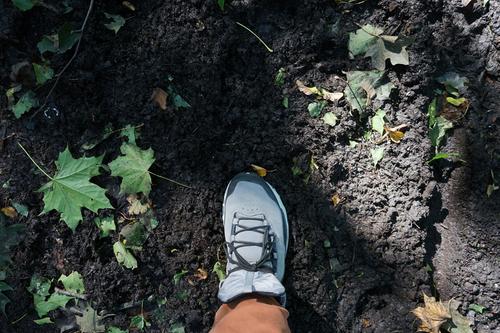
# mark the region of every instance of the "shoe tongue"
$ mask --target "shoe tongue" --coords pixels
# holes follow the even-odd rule
[[[238,252],[248,263],[252,264],[256,263],[260,259],[261,259],[264,242],[264,235],[262,230],[256,231],[256,230],[240,231],[241,230],[243,229],[236,226],[236,230],[240,232],[235,236],[236,245],[245,245],[238,242],[249,242],[256,243],[259,245],[245,246],[238,248]],[[239,225],[246,227],[253,227],[262,226],[263,222],[259,220],[249,219],[243,219],[245,218],[239,220]]]

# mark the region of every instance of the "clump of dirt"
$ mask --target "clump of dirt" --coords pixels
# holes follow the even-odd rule
[[[214,1],[138,1],[134,14],[117,2],[97,2],[88,23],[79,54],[57,87],[49,103],[60,111],[50,119],[41,112],[31,119],[29,114],[16,121],[1,98],[0,114],[10,136],[0,154],[0,178],[2,206],[14,201],[29,205],[30,216],[19,220],[27,226],[26,237],[13,256],[14,266],[9,283],[16,291],[8,295],[16,300],[7,307],[7,319],[0,322],[1,332],[57,332],[56,327],[35,325],[32,299],[26,288],[33,272],[52,278],[75,270],[83,274],[88,292],[97,309],[112,310],[127,302],[138,302],[151,296],[166,300],[165,311],[150,317],[154,329],[168,329],[173,321],[184,324],[187,332],[208,332],[218,306],[216,273],[210,273],[207,280],[174,284],[173,275],[184,269],[193,275],[200,266],[210,272],[220,253],[223,235],[220,213],[224,188],[232,176],[255,163],[273,171],[265,178],[277,188],[288,210],[291,234],[285,281],[291,329],[295,332],[369,332],[416,331],[417,323],[410,311],[419,304],[423,292],[457,299],[478,332],[493,332],[500,328],[498,297],[499,190],[487,198],[485,191],[493,170],[500,178],[498,81],[500,24],[498,3],[477,1],[464,9],[460,2],[388,0],[339,5],[331,1],[231,1],[223,13]],[[156,159],[152,171],[189,184],[193,189],[181,188],[155,178],[151,198],[159,224],[138,256],[139,268],[133,271],[120,267],[113,256],[112,239],[101,241],[89,211],[74,235],[53,213],[39,216],[43,204],[40,193],[33,192],[46,181],[15,144],[20,140],[47,170],[55,170],[52,162],[67,144],[75,152],[91,138],[99,137],[109,122],[114,128],[142,124],[138,146],[154,148]],[[413,35],[416,41],[408,47],[411,65],[389,67],[388,76],[398,89],[382,106],[390,123],[411,125],[401,143],[388,145],[378,168],[373,167],[368,144],[349,145],[349,140],[361,137],[368,124],[352,114],[344,101],[326,108],[339,116],[338,124],[332,128],[309,116],[306,105],[312,100],[295,89],[295,79],[336,91],[343,90],[342,71],[370,69],[367,59],[349,59],[347,48],[348,32],[358,29],[357,23],[370,23],[384,28],[387,33]],[[0,83],[3,92],[10,86],[10,66],[25,60],[39,60],[35,43],[64,21],[81,22],[89,3],[75,0],[72,12],[63,17],[39,7],[22,14],[9,3],[0,3]],[[428,136],[426,109],[436,87],[433,77],[451,70],[469,78],[471,84],[465,96],[472,102],[462,127],[455,130],[445,148],[462,153],[467,163],[426,164],[433,152]],[[190,109],[160,111],[149,99],[154,88],[165,87],[170,74],[179,93],[192,105]],[[318,166],[307,183],[290,171],[295,157],[312,155]],[[105,164],[115,158],[122,140],[114,135],[90,152],[96,155],[106,153]],[[117,35],[104,27],[104,12],[120,13],[129,19]],[[116,207],[121,201],[117,181],[107,176],[99,178]],[[137,314],[139,308],[119,312],[110,322],[128,328],[130,314]],[[251,34],[235,24],[236,20],[250,27],[275,50],[270,54]],[[281,66],[286,72],[284,89],[274,86],[274,77]],[[54,56],[51,66],[61,69],[71,55]],[[488,308],[483,315],[466,310],[473,302]],[[336,192],[343,199],[336,208],[329,199]],[[281,106],[284,92],[289,98],[289,108]],[[45,86],[36,92],[44,97],[49,88]]]

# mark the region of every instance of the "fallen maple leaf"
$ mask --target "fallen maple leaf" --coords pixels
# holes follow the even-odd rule
[[[396,143],[399,143],[405,135],[404,132],[397,130],[399,129],[393,128],[389,128],[388,126],[384,126],[384,128],[387,133],[390,140]]]
[[[441,302],[436,301],[435,297],[429,297],[424,292],[424,307],[418,307],[411,312],[421,320],[421,322],[418,331],[422,332],[433,333],[439,333],[440,327],[447,321],[452,318],[448,307]]]
[[[254,164],[250,164],[251,168],[261,177],[265,177],[266,176],[268,171],[264,168]]]
[[[163,89],[159,88],[154,88],[151,98],[151,99],[160,109],[165,110],[167,109],[167,104],[168,94]]]
[[[455,122],[459,120],[464,117],[468,110],[470,103],[466,98],[459,99],[455,99],[450,97],[447,97],[442,109],[440,115],[450,121]]]
[[[312,94],[318,95],[322,95],[320,90],[318,88],[314,87],[307,87],[302,81],[298,80],[296,80],[296,84],[300,92],[304,93],[306,95],[314,95]]]
[[[5,207],[1,209],[1,212],[6,216],[10,218],[16,218],[17,216],[17,210],[16,212],[15,208],[8,206],[10,207]]]
[[[132,194],[127,197],[127,201],[128,201],[130,205],[128,209],[128,213],[132,215],[138,215],[146,213],[149,208],[151,208],[149,202],[147,202],[143,204],[136,194]]]
[[[127,1],[122,1],[122,5],[128,9],[132,11],[135,11],[136,9],[135,7],[131,2]]]
[[[296,84],[300,92],[304,93],[306,95],[317,95],[318,97],[319,98],[330,101],[335,102],[341,99],[344,95],[342,92],[330,92],[323,88],[319,89],[315,86],[311,87],[307,87],[302,81],[298,80],[296,80]]]
[[[194,275],[195,278],[197,278],[197,280],[206,280],[208,278],[208,274],[206,270],[202,268],[198,268],[196,273]]]
[[[332,196],[331,200],[335,208],[336,207],[340,204],[340,203],[342,200],[339,194],[337,193],[336,193]]]
[[[321,89],[321,91],[323,99],[335,102],[341,99],[344,95],[342,92],[330,92],[324,89]]]

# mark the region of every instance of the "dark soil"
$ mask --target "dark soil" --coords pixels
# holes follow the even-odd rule
[[[331,0],[271,1],[233,0],[222,13],[214,0],[135,1],[136,11],[131,13],[117,1],[96,1],[79,54],[54,91],[50,104],[59,110],[59,115],[27,114],[17,121],[8,109],[4,96],[0,101],[0,116],[8,137],[0,154],[0,185],[8,181],[10,186],[0,188],[0,207],[17,201],[29,205],[30,217],[18,219],[27,226],[26,236],[15,252],[13,270],[8,281],[15,291],[8,294],[14,301],[7,306],[7,316],[0,319],[0,332],[59,332],[54,326],[37,326],[31,296],[26,289],[33,272],[55,279],[62,273],[81,272],[90,298],[98,309],[112,312],[123,303],[154,297],[167,299],[166,310],[151,317],[153,332],[165,332],[173,321],[185,324],[187,332],[208,332],[218,307],[216,274],[210,273],[208,279],[190,284],[184,279],[175,287],[172,276],[184,268],[192,274],[201,266],[210,272],[220,253],[223,236],[221,202],[226,182],[253,163],[275,170],[265,178],[280,192],[288,210],[291,234],[285,283],[292,332],[415,332],[418,324],[411,312],[422,300],[422,292],[462,302],[461,312],[472,320],[476,332],[500,332],[500,190],[486,197],[486,186],[491,183],[490,169],[500,178],[500,117],[499,90],[500,4],[493,0],[485,8],[480,0],[463,9],[461,0],[402,1],[398,0],[367,1],[359,5],[337,5]],[[120,267],[113,256],[112,244],[117,237],[101,240],[92,221],[95,215],[85,209],[82,223],[73,234],[54,211],[42,216],[42,194],[34,192],[46,181],[15,143],[20,141],[47,170],[55,171],[54,161],[67,144],[78,157],[81,145],[100,135],[109,122],[116,129],[142,123],[138,145],[155,149],[154,172],[190,184],[189,190],[155,178],[151,198],[160,223],[138,256],[139,268],[133,271]],[[402,33],[416,37],[409,49],[410,66],[389,66],[388,76],[398,89],[383,106],[391,123],[411,125],[401,144],[386,144],[386,155],[376,170],[372,167],[369,142],[350,148],[348,140],[361,137],[367,125],[351,114],[345,101],[328,108],[339,116],[339,124],[332,129],[308,115],[307,105],[312,99],[295,90],[296,79],[335,91],[343,90],[342,71],[371,69],[367,60],[349,60],[347,46],[348,33],[357,29],[356,23],[379,25],[391,34]],[[62,16],[40,7],[22,14],[6,0],[0,2],[0,96],[10,87],[10,67],[18,62],[39,60],[36,42],[66,20],[80,26],[89,2],[74,0],[74,12]],[[437,86],[433,78],[452,69],[471,80],[466,95],[472,103],[467,116],[448,141],[445,151],[460,151],[467,164],[441,162],[431,167],[426,163],[433,154],[428,136],[426,108]],[[148,100],[155,86],[165,88],[167,75],[172,75],[177,90],[193,106],[188,110],[160,110]],[[291,173],[294,158],[312,154],[319,168],[307,183]],[[122,139],[115,135],[92,150],[91,155],[106,154],[105,164],[117,156]],[[94,180],[109,189],[108,195],[115,207],[123,207],[124,198],[118,195],[118,180],[105,175]],[[105,28],[103,12],[118,13],[129,19],[117,35]],[[126,329],[130,315],[141,311],[138,306],[107,321]],[[275,50],[272,54],[234,21],[248,25]],[[274,76],[281,66],[287,71],[285,89],[274,86]],[[70,58],[71,54],[53,56],[52,65],[58,72]],[[488,307],[483,315],[466,310],[472,302]],[[345,200],[335,208],[329,199],[336,192]],[[290,108],[281,107],[283,93],[290,96]],[[50,83],[36,92],[43,99],[50,87]],[[323,247],[328,239],[332,248]]]

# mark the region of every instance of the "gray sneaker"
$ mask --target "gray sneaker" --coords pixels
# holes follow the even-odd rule
[[[225,192],[223,207],[223,219],[225,234],[225,247],[227,258],[227,277],[221,284],[218,296],[222,302],[229,302],[245,294],[254,293],[277,297],[284,301],[285,289],[280,282],[283,278],[285,269],[285,258],[288,246],[288,224],[285,207],[275,189],[260,177],[252,173],[240,173],[231,180]]]

